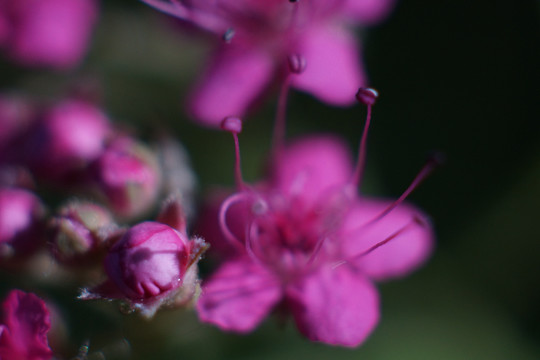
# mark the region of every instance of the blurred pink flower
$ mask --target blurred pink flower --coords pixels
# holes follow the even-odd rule
[[[34,294],[25,292],[18,290],[12,290],[2,304],[2,317],[0,323],[0,359],[5,360],[44,360],[51,359],[53,354],[48,344],[47,333],[50,328],[50,323],[49,312],[44,302]]]
[[[278,0],[220,0],[216,1],[200,0],[141,0],[150,5],[224,38],[217,47],[208,67],[196,86],[189,100],[189,107],[193,115],[205,125],[218,126],[226,116],[241,116],[245,111],[277,77],[285,76],[287,69],[287,57],[300,55],[308,64],[301,75],[295,75],[291,82],[294,87],[312,94],[321,100],[330,104],[343,106],[352,104],[355,100],[353,95],[360,86],[365,85],[366,79],[360,58],[360,53],[356,39],[350,30],[351,26],[375,23],[383,18],[393,7],[394,0],[320,0],[300,1]]]
[[[224,262],[203,285],[203,292],[197,306],[200,319],[224,329],[239,332],[250,332],[275,308],[292,314],[300,331],[310,340],[350,347],[358,346],[371,333],[379,318],[379,306],[378,293],[372,282],[407,275],[426,261],[432,249],[433,235],[428,219],[421,211],[399,200],[395,202],[358,196],[356,189],[359,177],[352,165],[350,155],[342,141],[328,136],[313,136],[295,142],[280,152],[271,169],[269,180],[250,188],[238,177],[239,190],[222,203],[218,218],[206,219],[205,227],[221,227],[223,234],[220,241],[228,240],[230,251]],[[361,158],[357,170],[363,165]]]
[[[97,19],[98,11],[98,5],[97,0],[0,0],[0,47],[4,48],[9,57],[24,65],[33,66],[48,66],[61,69],[71,68],[79,63],[86,52],[93,27]]]

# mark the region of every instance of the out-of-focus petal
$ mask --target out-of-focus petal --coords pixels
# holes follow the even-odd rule
[[[272,174],[275,186],[285,194],[299,196],[308,202],[315,201],[325,195],[330,191],[343,187],[350,179],[353,171],[350,153],[342,140],[329,136],[312,136],[296,141],[285,149],[275,167]]]
[[[296,88],[307,92],[330,104],[343,106],[352,105],[355,101],[355,95],[359,87],[366,85],[366,76],[363,70],[356,41],[353,35],[343,29],[333,26],[314,26],[300,37],[296,51],[305,58],[307,63],[305,71],[294,78],[293,83]]]
[[[262,321],[281,298],[282,294],[278,280],[269,272],[249,259],[245,258],[225,262],[213,275],[209,280],[203,283],[203,291],[197,305],[197,310],[201,321],[211,323],[225,330],[234,331],[243,333],[251,331]]]
[[[335,268],[328,266],[305,278],[294,288],[288,294],[292,312],[300,331],[311,340],[336,345],[351,347],[357,346],[365,340],[373,330],[379,319],[379,303],[377,291],[367,278],[346,264]]]
[[[265,53],[253,48],[246,48],[240,46],[223,46],[213,58],[212,62],[201,80],[195,88],[189,100],[189,107],[191,112],[196,119],[205,125],[219,127],[223,119],[228,116],[242,116],[248,107],[260,94],[270,82],[274,66],[271,58]]]
[[[421,211],[407,204],[401,204],[379,220],[367,225],[370,221],[376,219],[392,203],[388,201],[378,201],[360,198],[347,215],[341,229],[341,237],[344,260],[350,261],[370,277],[377,280],[384,280],[389,278],[405,276],[417,268],[426,261],[432,250],[434,242],[434,234],[428,219]],[[361,255],[387,238],[389,241],[365,255]]]
[[[92,29],[97,17],[97,2],[93,0],[24,0],[24,4],[19,4],[19,17],[14,34],[13,42],[10,46],[10,53],[17,60],[29,65],[44,65],[62,68],[74,66],[79,62],[86,50]]]
[[[20,359],[37,360],[46,360],[52,358],[52,352],[48,345],[47,334],[50,328],[50,324],[49,313],[44,302],[35,295],[31,293],[25,293],[19,290],[12,290],[2,305],[4,329],[0,333],[0,358],[7,360],[16,360]]]
[[[369,25],[383,20],[390,12],[394,7],[395,0],[346,0],[344,3],[342,12],[344,16],[349,17],[353,19]]]

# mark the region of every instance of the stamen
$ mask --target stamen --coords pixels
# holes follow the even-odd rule
[[[244,245],[241,240],[236,237],[230,230],[228,226],[226,217],[227,213],[231,206],[241,201],[247,200],[251,195],[244,192],[240,192],[232,195],[227,198],[222,204],[218,215],[220,228],[227,241],[238,250],[243,251]]]
[[[241,169],[241,164],[239,144],[238,135],[242,130],[242,122],[239,118],[230,116],[224,119],[221,124],[221,128],[226,131],[230,132],[233,136],[235,145],[235,177],[236,185],[239,190],[245,190],[247,187],[243,179]]]
[[[383,240],[375,244],[366,250],[349,258],[347,261],[351,261],[369,254],[378,248],[386,244],[397,237],[405,232],[410,229],[410,227],[416,224],[422,224],[424,223],[421,219],[416,216],[414,216],[412,220],[408,223],[392,234]]]
[[[371,116],[372,106],[378,96],[378,92],[376,90],[369,88],[360,88],[356,95],[357,100],[363,104],[367,105],[367,114],[366,119],[359,146],[357,163],[350,183],[357,189],[361,186],[361,182],[363,178],[363,174],[365,167],[366,152],[367,142],[367,137],[370,124],[371,120]]]
[[[292,54],[287,58],[288,62],[288,69],[289,71],[284,80],[279,93],[278,104],[275,121],[272,148],[272,159],[276,159],[282,151],[284,145],[286,121],[287,102],[293,74],[300,75],[305,69],[307,64],[305,58],[299,54]]]
[[[443,156],[437,153],[430,156],[425,164],[413,180],[409,186],[402,194],[398,199],[391,204],[377,216],[366,224],[370,224],[376,222],[381,219],[388,214],[399,205],[419,186],[421,182],[425,180],[437,166],[441,165],[443,161]]]
[[[253,220],[249,225],[246,230],[246,250],[249,256],[256,262],[262,265],[262,261],[254,250],[253,247],[253,238],[256,237],[255,234],[257,230],[257,224],[255,220]]]
[[[292,54],[288,56],[288,64],[290,72],[294,73],[295,74],[301,74],[305,69],[307,65],[306,59],[300,54]]]

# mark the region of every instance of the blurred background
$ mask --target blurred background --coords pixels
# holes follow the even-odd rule
[[[378,328],[360,348],[351,350],[310,343],[299,335],[291,321],[284,326],[271,317],[255,332],[246,336],[228,334],[198,322],[190,311],[162,311],[150,322],[133,315],[122,315],[114,304],[74,302],[78,290],[72,287],[46,286],[4,271],[0,275],[1,298],[12,286],[35,291],[57,305],[64,318],[73,349],[65,349],[66,357],[73,356],[84,340],[90,340],[90,354],[100,351],[109,359],[295,359],[304,356],[314,359],[540,359],[540,350],[540,20],[540,2],[533,0],[512,1],[490,0],[441,0],[437,1],[401,0],[386,22],[362,31],[364,58],[371,85],[380,91],[369,139],[367,177],[364,193],[398,198],[418,172],[431,150],[443,152],[447,161],[413,193],[409,199],[431,215],[437,232],[437,249],[428,264],[408,278],[379,285],[382,301],[382,316]],[[67,73],[23,68],[1,59],[2,91],[16,90],[48,98],[61,97],[78,84],[89,82],[98,89],[104,107],[115,121],[133,126],[143,139],[166,128],[186,146],[199,181],[199,197],[214,185],[233,185],[233,146],[229,135],[199,127],[187,119],[181,103],[211,47],[201,38],[189,37],[169,18],[135,0],[104,0],[88,57],[80,67]],[[361,106],[345,109],[331,108],[304,94],[294,93],[290,96],[288,134],[292,136],[313,132],[328,132],[342,135],[355,150],[366,113]],[[260,177],[262,162],[268,151],[276,100],[274,93],[248,119],[240,139],[245,177],[251,182]]]

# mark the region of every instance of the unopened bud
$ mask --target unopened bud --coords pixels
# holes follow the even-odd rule
[[[64,263],[77,265],[90,263],[93,260],[99,261],[99,254],[104,251],[108,240],[118,229],[110,213],[104,208],[96,204],[84,202],[72,202],[61,209],[58,216],[53,219],[52,224],[54,233],[52,242],[55,256],[59,260]]]
[[[131,218],[140,216],[154,205],[160,190],[161,174],[157,159],[153,153],[145,146],[126,136],[113,141],[92,167],[98,191],[115,213],[124,218]]]

